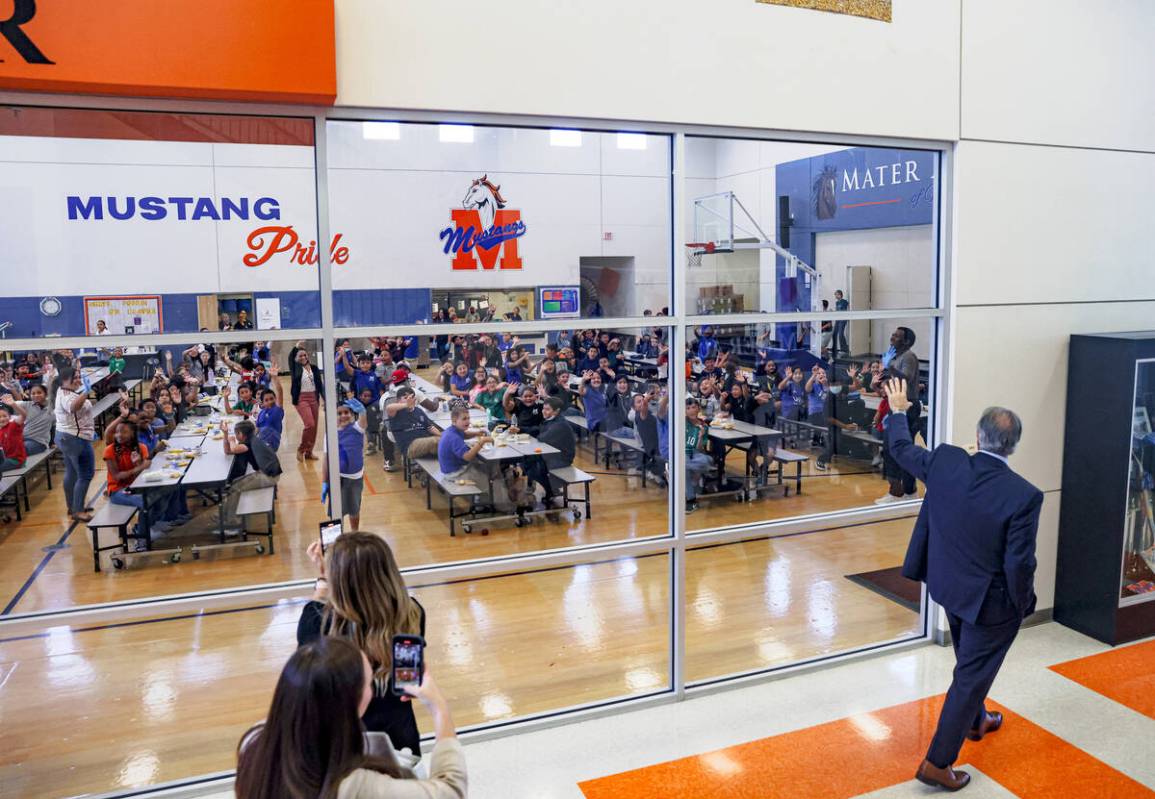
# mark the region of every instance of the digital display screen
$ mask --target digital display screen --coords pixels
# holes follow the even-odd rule
[[[395,688],[399,691],[407,685],[415,686],[420,684],[421,678],[422,656],[422,644],[416,640],[395,640],[393,648],[393,681]]]
[[[545,318],[554,317],[575,316],[580,313],[580,293],[578,287],[553,287],[539,289],[541,316]]]

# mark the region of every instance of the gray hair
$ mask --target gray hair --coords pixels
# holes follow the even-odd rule
[[[986,409],[981,416],[977,426],[978,441],[980,450],[1007,457],[1013,454],[1022,434],[1022,424],[1018,415],[1006,408],[994,406]]]

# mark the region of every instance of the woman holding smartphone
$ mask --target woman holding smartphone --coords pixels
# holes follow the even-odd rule
[[[411,703],[392,693],[389,686],[393,635],[425,635],[425,610],[409,593],[388,543],[375,534],[350,532],[338,537],[323,556],[319,540],[310,545],[308,553],[320,572],[313,598],[303,609],[297,628],[298,646],[313,642],[324,636],[347,638],[367,655],[374,671],[373,695],[363,718],[367,731],[386,733],[397,751],[408,748],[415,757],[421,756],[420,735]]]
[[[86,507],[87,495],[95,470],[95,458],[92,443],[95,437],[95,427],[92,404],[88,397],[92,386],[79,370],[69,366],[60,369],[56,385],[55,405],[56,443],[62,454],[65,464],[64,488],[68,512],[72,520],[86,522],[92,520],[92,511]]]
[[[464,757],[447,704],[431,675],[427,671],[421,684],[408,686],[406,700],[414,697],[426,705],[432,717],[436,736],[429,779],[419,780],[397,762],[388,747],[376,747],[360,721],[375,697],[375,673],[366,656],[347,640],[325,637],[298,649],[287,662],[278,681],[266,721],[248,731],[239,742],[235,792],[238,799],[281,799],[285,797],[315,797],[336,799],[464,799],[468,787]]]

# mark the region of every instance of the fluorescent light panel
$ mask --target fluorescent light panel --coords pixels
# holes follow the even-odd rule
[[[441,124],[439,127],[439,138],[441,142],[450,143],[472,143],[474,140],[474,127],[471,125]]]
[[[401,136],[400,124],[397,122],[374,122],[368,121],[362,123],[362,132],[364,140],[399,140]]]
[[[646,134],[634,133],[617,133],[617,146],[619,149],[638,150],[645,150],[647,147],[647,138]]]
[[[564,129],[550,129],[550,142],[551,146],[564,147],[582,147],[582,132],[578,130]]]

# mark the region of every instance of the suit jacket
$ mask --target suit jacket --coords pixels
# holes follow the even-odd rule
[[[907,471],[926,484],[927,489],[903,566],[904,577],[925,582],[932,598],[951,613],[972,624],[999,624],[1031,614],[1035,607],[1033,580],[1036,565],[1035,546],[1043,493],[997,458],[980,452],[972,456],[959,447],[943,444],[931,452],[913,443],[906,415],[894,413],[887,418],[887,444],[892,457]]]

